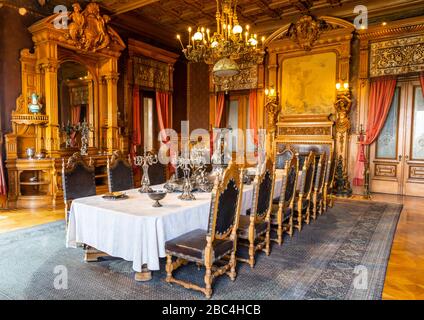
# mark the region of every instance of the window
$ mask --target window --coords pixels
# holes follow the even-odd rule
[[[143,126],[144,145],[147,149],[148,150],[152,150],[153,148],[153,140],[154,136],[153,125],[153,98],[149,98],[145,97],[144,99],[143,97]]]

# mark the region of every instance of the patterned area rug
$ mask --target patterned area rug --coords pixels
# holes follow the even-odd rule
[[[219,277],[214,283],[214,292],[213,299],[381,299],[387,265],[394,234],[402,206],[393,204],[359,201],[340,201],[331,209],[291,238],[287,237],[281,247],[273,243],[271,256],[267,257],[264,253],[259,253],[256,266],[252,270],[248,265],[239,263],[237,280],[233,282],[226,276]],[[65,249],[64,223],[53,223],[33,228],[13,232],[0,235],[0,299],[204,299],[203,294],[175,285],[171,286],[165,282],[164,260],[160,272],[154,272],[152,281],[145,283],[136,283],[133,279],[134,275],[130,263],[120,259],[108,258],[96,263],[84,263],[82,249]],[[180,269],[175,273],[178,278],[188,278],[201,284],[203,279],[203,270],[198,271],[196,266],[189,265]],[[66,267],[68,277],[67,288],[59,280],[59,289],[55,289],[58,283],[57,275],[62,274]]]

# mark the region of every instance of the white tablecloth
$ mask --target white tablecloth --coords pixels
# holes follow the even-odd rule
[[[164,206],[160,208],[152,208],[153,201],[145,194],[141,194],[136,189],[125,192],[130,197],[126,200],[114,201],[108,201],[99,196],[83,198],[73,201],[70,212],[67,236],[67,246],[75,248],[78,243],[83,243],[114,257],[118,257],[133,262],[133,269],[140,273],[144,264],[151,270],[159,270],[159,257],[165,257],[165,242],[195,229],[207,229],[211,197],[211,193],[195,193],[196,201],[182,201],[178,199],[178,193],[169,193],[160,203]],[[242,213],[251,208],[253,192],[252,185],[245,186],[243,190]],[[277,178],[275,187],[274,198],[278,197],[281,186],[281,180]]]

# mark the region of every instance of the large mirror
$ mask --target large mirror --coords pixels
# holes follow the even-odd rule
[[[60,65],[58,72],[58,113],[59,123],[61,127],[61,148],[81,148],[82,143],[81,138],[81,127],[83,123],[89,124],[89,116],[90,112],[93,108],[93,80],[87,67],[77,62],[67,61]]]

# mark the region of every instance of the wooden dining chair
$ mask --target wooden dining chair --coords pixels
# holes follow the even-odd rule
[[[326,159],[326,153],[321,153],[318,157],[315,158],[316,164],[315,166],[316,168],[314,176],[314,182],[312,200],[312,217],[315,221],[319,212],[320,216],[322,213],[322,209],[323,191],[325,179]]]
[[[284,169],[284,167],[287,161],[292,159],[295,155],[296,152],[295,151],[290,145],[287,145],[283,151],[276,153],[275,160],[275,168],[278,169]]]
[[[299,162],[300,164],[300,159],[302,159],[302,170],[299,174],[298,183],[298,188],[297,195],[295,201],[294,227],[301,231],[303,222],[310,223],[310,216],[311,196],[313,188],[314,173],[315,165],[315,154],[312,150],[307,156],[300,157]]]
[[[296,194],[296,189],[298,173],[298,158],[294,156],[289,160],[287,160],[283,170],[281,188],[278,204],[273,206],[271,217],[271,230],[276,233],[277,237],[271,237],[271,240],[277,242],[280,246],[283,242],[283,233],[286,232],[291,236],[293,235],[293,220],[294,202]]]
[[[166,281],[169,283],[176,283],[186,288],[201,291],[209,298],[212,296],[212,281],[217,277],[221,275],[226,274],[234,281],[236,277],[236,265],[237,229],[239,221],[243,188],[242,180],[243,174],[236,163],[231,162],[221,178],[216,179],[212,193],[211,206],[207,231],[198,229],[182,235],[165,243],[166,254],[167,258],[166,269],[167,274]],[[173,271],[188,262],[194,262],[205,267],[205,277],[204,275],[205,287],[201,287],[193,283],[177,279],[173,277]]]
[[[65,205],[65,220],[67,224],[68,222],[70,206],[73,200],[80,198],[92,196],[96,195],[95,169],[91,162],[88,165],[79,153],[74,153],[68,160],[65,165],[65,159],[62,160],[62,177],[63,193]]]
[[[326,169],[324,186],[323,195],[323,212],[327,211],[328,206],[332,207],[333,205],[333,199],[334,199],[332,195],[333,189],[334,179],[336,166],[336,162],[333,153],[331,153],[327,162],[327,166]]]
[[[114,151],[111,159],[108,158],[107,163],[107,172],[108,176],[109,192],[114,192],[128,190],[134,188],[134,183],[133,170],[130,157],[128,155],[128,159],[125,158],[120,151]]]
[[[253,200],[250,215],[242,215],[240,218],[238,233],[239,238],[247,241],[249,257],[249,259],[246,259],[238,255],[237,260],[248,263],[253,268],[255,264],[255,253],[259,250],[263,250],[268,256],[270,253],[270,217],[272,209],[275,175],[275,165],[269,156],[264,164],[262,172],[257,172],[253,185]],[[240,243],[241,245],[245,245],[244,243]]]

